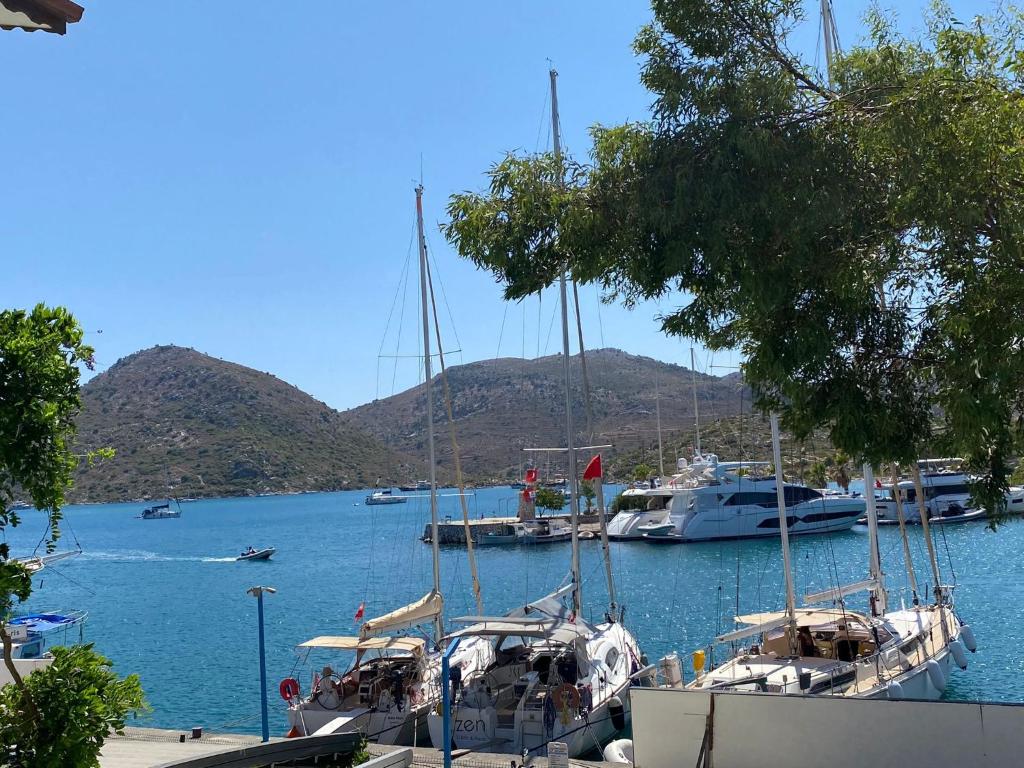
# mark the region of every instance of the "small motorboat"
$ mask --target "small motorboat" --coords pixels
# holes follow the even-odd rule
[[[933,525],[939,525],[963,523],[986,518],[986,513],[984,509],[969,509],[956,514],[952,508],[946,512],[929,518],[929,523]]]
[[[273,547],[268,547],[263,549],[257,550],[251,548],[246,551],[241,553],[240,556],[236,557],[236,561],[270,560],[270,558],[277,550]]]
[[[611,741],[603,750],[604,762],[633,765],[633,744],[632,739],[622,738]]]

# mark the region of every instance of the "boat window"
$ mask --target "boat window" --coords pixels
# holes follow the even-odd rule
[[[654,511],[661,510],[666,508],[666,501],[668,497],[659,495],[651,497],[650,498],[647,505],[647,511]]]
[[[957,484],[953,485],[945,485],[933,487],[926,489],[926,498],[931,499],[937,496],[962,495],[969,495],[970,491],[969,486],[965,484]]]
[[[813,489],[802,486],[783,486],[786,505],[796,504],[819,499],[821,498],[821,494]]]
[[[613,647],[606,653],[605,662],[609,670],[614,670],[614,669],[619,657],[619,651]]]
[[[828,513],[815,513],[804,515],[800,518],[803,522],[808,523],[820,522],[838,519],[859,517],[861,513],[859,510],[848,510]]]
[[[757,528],[770,528],[779,529],[779,521],[777,517],[773,517],[762,521],[758,524]],[[791,515],[786,517],[787,523],[787,527],[790,528],[801,520],[796,515]]]
[[[776,496],[775,492],[738,492],[733,494],[722,506],[758,505],[765,507],[777,507]]]

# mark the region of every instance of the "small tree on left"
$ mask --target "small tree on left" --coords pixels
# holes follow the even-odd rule
[[[47,551],[53,551],[60,534],[61,510],[79,458],[74,452],[75,419],[80,408],[80,367],[93,368],[93,349],[85,343],[82,329],[68,309],[39,304],[33,310],[0,310],[0,532],[20,524],[20,515],[11,506],[16,493],[23,494],[48,517]],[[10,721],[20,724],[19,733],[40,733],[30,725],[45,723],[94,743],[97,754],[111,722],[109,709],[124,716],[129,710],[143,706],[136,678],[130,690],[137,692],[105,702],[102,695],[73,700],[51,697],[38,701],[21,677],[12,658],[12,643],[5,624],[16,604],[27,599],[32,591],[31,573],[11,556],[6,541],[0,544],[0,636],[4,649],[4,660],[18,693],[13,696],[6,690],[0,710],[0,731],[7,732]],[[98,669],[109,663],[86,647],[75,659],[79,669]],[[32,754],[33,744],[3,745],[17,750],[23,755]],[[95,753],[90,761],[75,755],[76,765],[95,765]],[[105,713],[95,718],[98,706]]]

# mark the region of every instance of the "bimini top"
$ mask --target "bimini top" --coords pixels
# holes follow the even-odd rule
[[[82,623],[88,614],[81,611],[75,611],[66,614],[46,613],[24,615],[10,619],[6,624],[23,627],[31,633],[45,634],[67,628]]]
[[[483,636],[510,636],[540,638],[564,645],[571,645],[579,638],[586,638],[591,632],[590,628],[584,623],[577,624],[566,620],[511,617],[488,617],[473,616],[454,619],[456,623],[470,623],[464,629],[451,633],[450,637]]]
[[[863,616],[855,612],[833,609],[797,609],[795,613],[795,619],[798,627],[805,627],[834,624],[851,620],[862,622],[866,621]],[[783,611],[776,611],[742,615],[735,618],[736,623],[752,625],[767,625],[786,620],[787,614]]]
[[[424,652],[425,642],[422,638],[400,637],[385,637],[363,638],[348,636],[319,636],[298,645],[302,648],[318,648],[338,650],[353,650],[362,652],[371,650],[384,651],[398,651],[420,655]]]

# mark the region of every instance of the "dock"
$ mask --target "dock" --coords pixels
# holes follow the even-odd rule
[[[122,735],[111,735],[105,743],[100,758],[100,768],[260,768],[277,764],[289,763],[313,765],[318,760],[352,752],[358,738],[355,734],[338,734],[287,739],[276,737],[265,744],[256,735],[203,733],[195,739],[190,729],[174,730],[151,728],[126,728]],[[403,747],[369,744],[366,748],[371,760],[363,765],[367,768],[436,768],[443,765],[443,753],[431,747]],[[522,764],[522,755],[479,753],[469,753],[462,750],[454,752],[452,764],[466,768],[507,768],[511,764]],[[573,759],[570,764],[584,768],[613,768],[614,764]],[[542,757],[532,757],[525,768],[548,768],[548,760]]]
[[[466,546],[465,522],[459,517],[447,517],[438,523],[439,543],[445,546]],[[474,540],[492,533],[501,533],[505,526],[518,522],[518,517],[483,517],[469,520],[470,534]],[[580,531],[598,533],[600,520],[598,514],[580,514]],[[546,515],[541,519],[568,521],[569,516],[565,514]],[[429,542],[431,538],[431,526],[428,522],[424,529],[422,540]],[[613,515],[607,514],[608,519]]]

